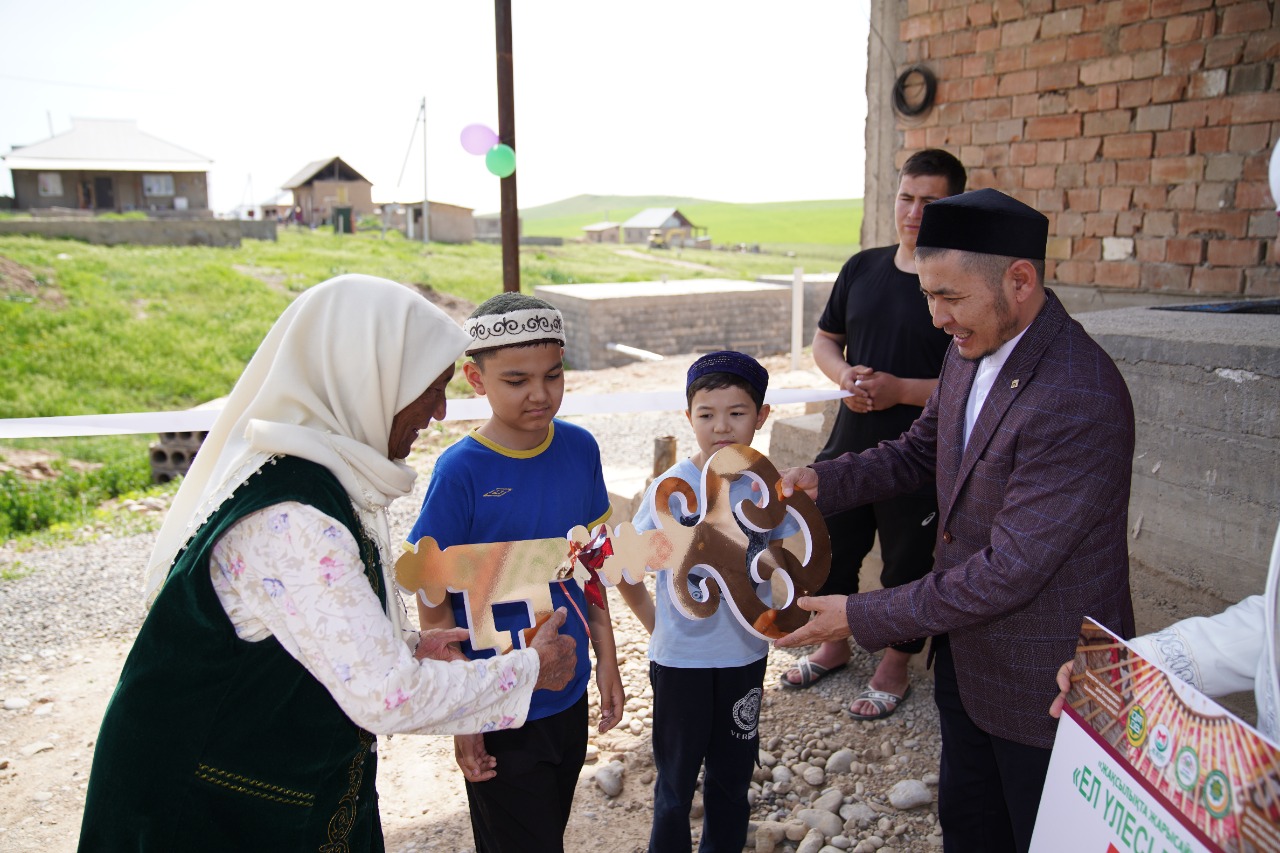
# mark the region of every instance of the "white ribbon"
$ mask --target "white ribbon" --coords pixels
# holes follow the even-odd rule
[[[209,431],[221,410],[219,406],[179,411],[67,416],[36,418],[0,419],[0,439]],[[687,402],[683,393],[663,391],[608,394],[571,394],[564,397],[557,416],[629,413],[635,412],[684,410]],[[850,396],[848,391],[828,389],[778,389],[767,392],[766,403],[780,405],[823,401]],[[491,412],[486,398],[448,400],[446,421],[485,420]]]

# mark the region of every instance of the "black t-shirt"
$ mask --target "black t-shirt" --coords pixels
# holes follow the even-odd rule
[[[893,262],[897,246],[862,251],[848,260],[839,274],[817,327],[824,332],[845,337],[845,359],[849,365],[862,365],[903,378],[936,379],[939,374],[951,337],[933,326],[925,298],[921,293],[918,275],[901,272]],[[828,460],[847,452],[860,452],[902,435],[922,412],[920,407],[900,404],[885,410],[858,414],[841,405],[829,441],[816,459]]]

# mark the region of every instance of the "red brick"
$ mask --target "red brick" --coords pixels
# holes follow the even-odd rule
[[[1056,115],[1068,113],[1068,102],[1064,93],[1044,93],[1037,96],[1019,96],[1030,99],[1030,103],[1033,109],[1033,114],[1042,115]],[[1017,99],[1015,99],[1015,114],[1018,106]]]
[[[1133,54],[1133,79],[1147,79],[1159,77],[1163,73],[1164,57],[1163,50],[1151,50]]]
[[[1204,63],[1206,68],[1232,67],[1242,62],[1246,40],[1242,37],[1235,38],[1221,38],[1215,39],[1206,45]]]
[[[967,25],[967,11],[963,8],[952,8],[943,10],[943,25],[948,32],[955,32],[965,28]]]
[[[980,55],[967,56],[962,59],[962,76],[967,78],[990,74],[991,63],[989,54],[978,54]]]
[[[1021,119],[1039,114],[1040,95],[1035,94],[1023,94],[1010,97],[1011,111],[1011,117]]]
[[[1066,195],[1067,206],[1069,210],[1088,213],[1098,211],[1100,202],[1100,189],[1087,187],[1085,188],[1067,190]]]
[[[1062,262],[1056,265],[1055,270],[1056,280],[1064,284],[1073,285],[1084,285],[1093,283],[1093,273],[1094,263],[1084,261],[1072,260]]]
[[[1163,22],[1151,21],[1120,28],[1118,45],[1122,52],[1131,54],[1138,51],[1157,49],[1163,46],[1165,39],[1164,34],[1165,26]]]
[[[994,168],[1008,166],[1009,162],[1009,150],[1008,146],[1002,145],[995,145],[986,147],[984,154],[983,165],[988,168]]]
[[[1150,7],[1150,13],[1152,17],[1162,18],[1207,9],[1213,5],[1213,0],[1152,0]]]
[[[1142,212],[1134,210],[1119,211],[1117,217],[1116,232],[1117,236],[1131,237],[1137,234],[1141,228],[1142,224],[1143,216]]]
[[[1150,184],[1150,161],[1146,159],[1132,160],[1118,161],[1116,165],[1117,169],[1117,184],[1123,186],[1136,186]]]
[[[1184,237],[1169,239],[1166,244],[1166,256],[1169,262],[1190,265],[1198,265],[1203,262],[1205,241],[1201,239]]]
[[[1086,30],[1133,23],[1155,17],[1164,17],[1149,14],[1149,3],[1145,0],[1118,0],[1118,2],[1108,2],[1098,3],[1086,8],[1082,26]]]
[[[1280,28],[1274,28],[1270,30],[1254,33],[1248,36],[1242,61],[1247,62],[1255,62],[1273,58],[1277,55],[1277,50],[1280,45]]]
[[[979,30],[976,35],[975,52],[980,54],[991,53],[999,48],[1000,32],[998,28]]]
[[[1164,131],[1169,129],[1171,121],[1172,107],[1168,104],[1155,104],[1137,108],[1133,123],[1135,131]]]
[[[1056,183],[1058,187],[1067,190],[1080,188],[1085,186],[1085,176],[1084,165],[1079,163],[1066,163],[1058,166]]]
[[[1231,96],[1225,99],[1231,115],[1236,117],[1236,123],[1250,123],[1264,121],[1280,121],[1280,90],[1270,92],[1255,92]],[[1280,75],[1275,82],[1280,84]]]
[[[1197,156],[1177,157],[1160,158],[1152,161],[1152,182],[1159,184],[1175,184],[1202,181],[1204,169],[1204,158]]]
[[[929,0],[907,0],[907,15],[919,15],[928,13],[930,11],[932,4]]]
[[[1029,18],[1024,20],[1008,23],[1001,27],[1001,43],[1003,47],[1024,46],[1031,44],[1035,41],[1040,31],[1040,18]]]
[[[1173,157],[1190,155],[1192,148],[1192,132],[1187,130],[1178,130],[1157,133],[1153,154],[1157,157]]]
[[[1153,133],[1133,133],[1111,135],[1103,138],[1102,153],[1103,157],[1118,160],[1150,157],[1153,149]]]
[[[1179,44],[1199,39],[1202,21],[1200,15],[1184,15],[1169,19],[1165,25],[1164,41],[1168,44]]]
[[[1135,207],[1151,210],[1158,210],[1164,207],[1167,196],[1166,188],[1147,185],[1142,185],[1134,187],[1133,196],[1133,203]]]
[[[1234,185],[1222,182],[1204,181],[1196,184],[1196,198],[1195,209],[1201,211],[1213,211],[1225,209],[1232,203]],[[1206,167],[1206,175],[1213,164],[1211,160]]]
[[[1082,236],[1084,231],[1084,213],[1070,211],[1069,209],[1058,215],[1056,225],[1056,233],[1060,236],[1077,238]]]
[[[1023,172],[1023,186],[1030,189],[1047,189],[1055,187],[1056,167],[1052,165],[1041,165],[1026,167]]]
[[[1074,90],[1078,86],[1079,74],[1079,67],[1077,63],[1064,63],[1038,69],[1037,86],[1038,90],[1044,92],[1051,91]]]
[[[1163,72],[1166,76],[1170,75],[1185,74],[1200,70],[1202,66],[1204,57],[1204,48],[1202,43],[1196,42],[1167,48],[1165,54],[1165,63]]]
[[[1021,70],[1025,68],[1025,49],[1021,47],[1003,48],[995,52],[993,60],[994,72],[999,75]]]
[[[969,102],[972,98],[973,80],[968,78],[960,78],[939,81],[937,89],[937,96],[940,101],[957,102]]]
[[[1070,36],[1080,32],[1084,12],[1079,8],[1053,12],[1045,15],[1041,21],[1041,29],[1040,34],[1042,39],[1051,39],[1063,36]]]
[[[968,169],[968,189],[971,190],[985,188],[994,188],[997,184],[994,170],[979,167]]]
[[[1167,206],[1170,210],[1181,211],[1189,211],[1194,209],[1196,198],[1196,189],[1194,184],[1179,184],[1168,189]]]
[[[1265,211],[1258,213],[1252,213],[1249,218],[1248,236],[1262,238],[1268,240],[1273,240],[1280,235],[1280,216],[1276,216],[1275,209],[1276,205],[1273,200]],[[1268,193],[1267,198],[1271,199]]]
[[[1207,268],[1201,267],[1192,271],[1191,291],[1198,293],[1239,294],[1243,288],[1243,271],[1239,269],[1227,268]]]
[[[986,76],[974,78],[973,97],[976,99],[990,99],[996,95],[998,80],[993,76]]]
[[[1098,187],[1114,185],[1116,181],[1117,169],[1115,161],[1099,161],[1085,164],[1085,172],[1086,176],[1085,185]]]
[[[994,7],[994,16],[996,21],[1001,23],[1016,20],[1025,16],[1026,11],[1021,0],[996,0]]]
[[[908,17],[900,22],[900,39],[905,42],[928,37],[936,34],[942,31],[942,18],[940,13],[930,13]]]
[[[1113,110],[1117,108],[1118,104],[1118,88],[1114,83],[1097,87],[1098,101],[1098,110],[1102,111]]]
[[[1011,117],[1011,99],[1006,97],[989,99],[988,112],[987,120],[998,121]]]
[[[953,53],[954,34],[945,30],[942,34],[931,37],[927,41],[928,51],[927,56],[941,64],[947,58],[951,57]],[[943,74],[940,67],[937,72],[942,79],[946,79],[950,74]]]
[[[1104,211],[1122,211],[1129,210],[1132,191],[1129,187],[1102,187],[1100,194],[1100,209]]]
[[[1093,161],[1100,149],[1102,140],[1098,137],[1077,137],[1066,140],[1064,157],[1067,162],[1077,162],[1084,163]]]
[[[1118,108],[1126,109],[1145,106],[1151,104],[1152,80],[1138,80],[1117,84]]]
[[[1101,35],[1097,33],[1085,33],[1068,38],[1066,58],[1071,61],[1094,59],[1108,55]]]
[[[1207,124],[1207,103],[1203,101],[1183,101],[1172,105],[1171,119],[1170,123],[1172,128],[1189,128],[1202,127]]]
[[[976,33],[971,29],[963,25],[954,33],[954,51],[957,56],[966,56],[973,53],[976,43]]]
[[[1035,140],[1059,138],[1067,138],[1078,136],[1081,130],[1081,120],[1079,115],[1064,115],[1060,116],[1035,117],[1027,119],[1024,138],[1028,140]]]
[[[1073,88],[1067,92],[1069,110],[1073,112],[1084,113],[1092,112],[1098,110],[1098,90],[1092,87],[1088,88]]]
[[[1186,89],[1187,79],[1185,75],[1162,76],[1153,80],[1152,99],[1153,103],[1168,103],[1180,100],[1183,96]]]
[[[1194,133],[1195,152],[1203,154],[1222,153],[1228,151],[1228,143],[1231,129],[1223,127],[1198,129]]]
[[[1065,148],[1065,142],[1060,140],[1050,140],[1035,143],[1035,154],[1036,162],[1044,164],[1060,164],[1064,162]]]
[[[1191,270],[1187,267],[1171,263],[1157,264],[1143,264],[1141,271],[1140,284],[1143,289],[1151,291],[1186,291],[1190,286]]]
[[[1153,237],[1169,237],[1176,234],[1175,219],[1176,214],[1167,210],[1153,210],[1143,215],[1143,228],[1145,235]]]
[[[1063,62],[1066,55],[1066,42],[1063,38],[1050,41],[1038,42],[1028,46],[1025,50],[1025,67],[1030,68],[1037,68]]]
[[[1114,235],[1116,228],[1116,220],[1117,214],[1113,212],[1085,213],[1085,236],[1105,237]]]
[[[1159,263],[1165,261],[1166,255],[1166,241],[1161,238],[1136,238],[1135,243],[1135,257],[1139,262],[1148,263]]]
[[[1248,214],[1244,212],[1232,211],[1221,211],[1214,213],[1182,213],[1179,218],[1179,230],[1184,235],[1192,235],[1216,238],[1242,238],[1247,234]]]
[[[1264,30],[1271,26],[1271,13],[1268,3],[1259,0],[1228,7],[1223,13],[1221,31],[1222,35],[1227,35]]]
[[[1250,181],[1269,181],[1269,154],[1263,152],[1261,153],[1244,155],[1244,164],[1242,172],[1242,179]]]
[[[1034,93],[1037,89],[1037,72],[1033,70],[1023,70],[1005,74],[999,80],[998,92],[999,96],[1008,96],[1020,94]]]
[[[978,166],[982,163],[984,147],[970,145],[962,147],[957,156],[965,167],[970,170]],[[971,171],[968,176],[969,189],[975,189],[973,173]]]
[[[983,27],[990,26],[993,21],[991,4],[987,2],[980,3],[972,3],[967,6],[967,14],[970,25],[974,27]]]
[[[1133,79],[1132,56],[1120,55],[1083,62],[1080,68],[1080,81],[1082,85],[1095,85]]]
[[[1235,205],[1237,209],[1246,210],[1262,209],[1271,211],[1275,211],[1278,203],[1272,198],[1266,182],[1260,181],[1240,181],[1235,187]],[[1273,221],[1280,217],[1272,216]]]
[[[1065,195],[1062,190],[1054,188],[1037,191],[1034,207],[1038,210],[1048,215],[1065,209]]]
[[[1261,263],[1263,255],[1263,241],[1243,239],[1231,240],[1215,240],[1208,241],[1207,254],[1207,259],[1210,264],[1216,266],[1232,266],[1236,267],[1253,266]]]
[[[1101,261],[1095,264],[1095,282],[1101,286],[1132,289],[1136,289],[1139,284],[1141,265],[1131,261],[1114,262],[1110,261]]]
[[[976,145],[987,145],[994,144],[997,140],[997,123],[992,121],[987,121],[974,124],[971,129],[972,133],[972,142]]]
[[[1131,113],[1127,110],[1110,110],[1108,111],[1085,114],[1083,124],[1083,131],[1085,135],[1098,135],[1102,136],[1128,133],[1131,129]]]

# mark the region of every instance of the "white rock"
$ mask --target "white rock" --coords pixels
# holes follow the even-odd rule
[[[623,786],[623,768],[620,762],[613,762],[608,765],[598,768],[594,776],[594,780],[598,787],[610,798],[616,797],[621,793]]]
[[[10,697],[4,699],[3,708],[7,711],[11,711],[24,709],[30,705],[30,701],[24,698],[18,697]]]
[[[813,801],[812,808],[829,811],[834,814],[839,812],[843,804],[844,796],[842,791],[836,787],[825,791]]]
[[[38,753],[54,749],[54,744],[46,741],[42,741],[33,743],[21,749],[19,753],[25,757],[29,757]]]
[[[806,783],[814,787],[821,786],[825,781],[825,773],[822,768],[815,766],[809,766],[803,773],[802,777]]]
[[[844,828],[847,834],[854,835],[860,829],[866,828],[879,814],[865,803],[857,802],[842,807],[840,811],[840,817],[844,819]]]
[[[791,841],[800,841],[806,836],[811,827],[799,819],[793,819],[784,824],[784,834],[787,839]]]
[[[825,837],[831,837],[841,833],[844,825],[838,816],[828,811],[809,808],[801,809],[796,813],[795,817],[811,829],[816,829]]]
[[[778,764],[778,759],[770,752],[763,750],[761,750],[759,754],[759,763],[764,767],[771,768]]]
[[[597,761],[599,757],[599,748],[594,744],[588,743],[584,763],[593,763]]]
[[[809,831],[796,849],[796,853],[818,853],[824,845],[824,837],[821,831],[815,828]]]
[[[932,787],[936,787],[940,780],[939,774],[930,772],[923,775],[921,779],[925,784]]]
[[[53,704],[44,704],[46,705],[41,705],[35,708],[33,712],[33,716],[39,716],[50,715],[53,710]]]
[[[904,810],[930,804],[933,799],[932,793],[926,785],[920,780],[908,779],[897,782],[890,790],[888,796],[890,803],[896,808]]]
[[[789,783],[794,779],[790,769],[783,765],[778,765],[773,767],[771,772],[772,780],[775,784]]]
[[[849,772],[855,759],[854,753],[847,748],[836,751],[827,761],[826,766],[826,771],[830,774],[841,774]]]
[[[845,835],[841,834],[830,838],[829,847],[839,850],[847,850],[854,845],[851,840]]]
[[[31,799],[37,802],[46,802],[52,799],[53,795],[51,792],[40,791],[32,794]]]
[[[629,728],[632,733],[636,735],[642,734],[644,730],[644,723],[639,719],[633,717],[630,721]]]

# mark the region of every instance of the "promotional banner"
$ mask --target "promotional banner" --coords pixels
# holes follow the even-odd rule
[[[1261,734],[1176,677],[1151,664],[1099,624],[1087,619],[1082,626],[1068,699],[1061,718],[1030,850],[1036,853],[1067,850],[1103,853],[1189,853],[1203,851],[1280,853],[1280,749]]]

